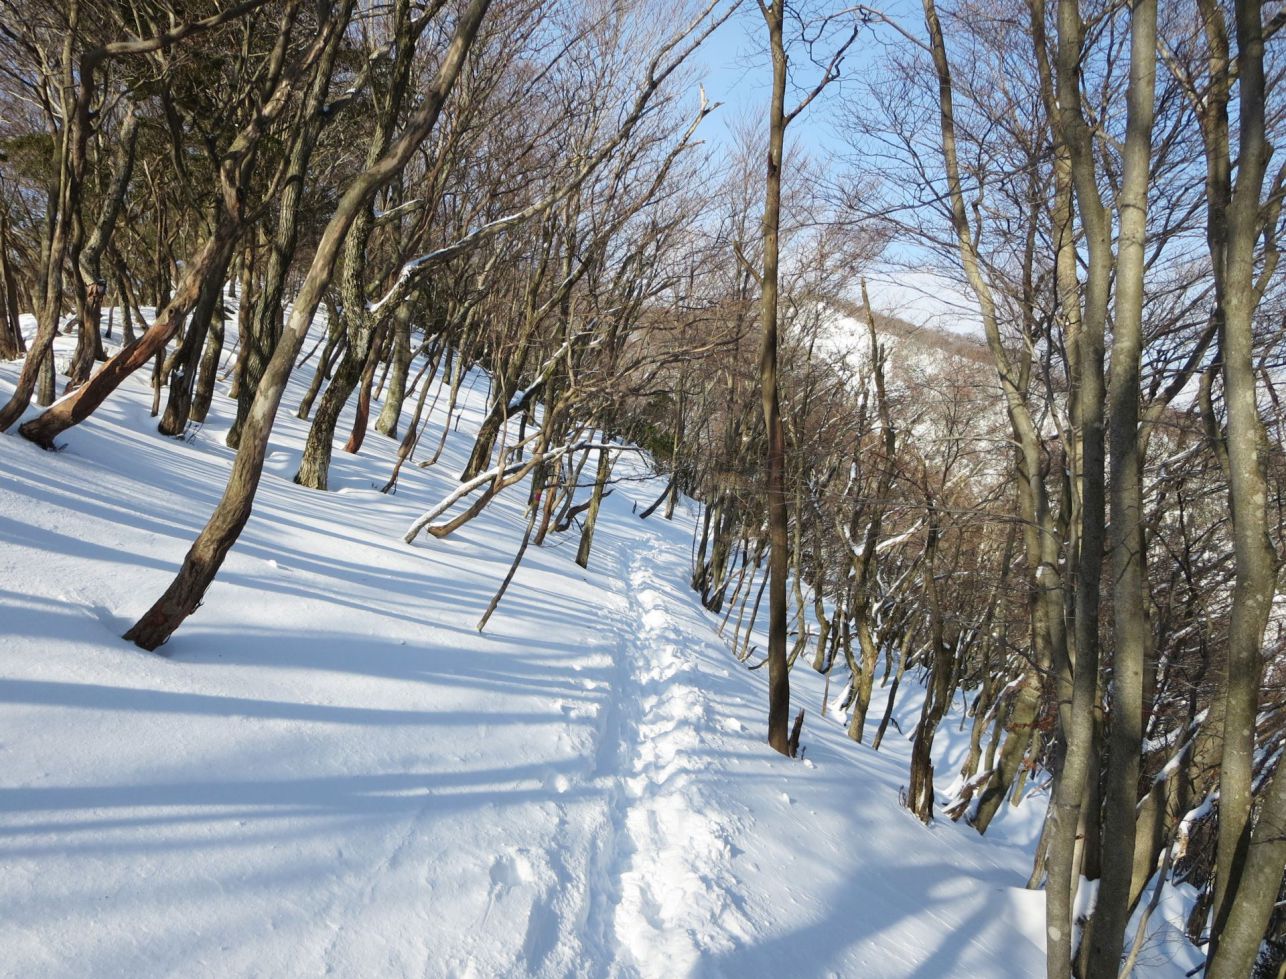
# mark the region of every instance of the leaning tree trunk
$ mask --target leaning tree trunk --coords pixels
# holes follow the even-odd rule
[[[0,411],[0,432],[7,431],[25,412],[39,382],[42,406],[53,401],[53,346],[62,309],[65,258],[72,233],[73,214],[79,213],[81,180],[85,165],[85,151],[90,125],[88,88],[92,85],[92,66],[77,88],[74,75],[74,45],[78,32],[80,13],[80,0],[69,0],[67,7],[67,31],[63,38],[61,61],[61,108],[64,124],[59,144],[58,181],[51,187],[48,197],[52,226],[46,224],[48,246],[42,264],[43,282],[39,290],[37,330],[10,400]],[[82,75],[87,73],[82,60]]]
[[[316,489],[326,490],[335,429],[340,414],[359,381],[363,381],[369,359],[377,355],[389,311],[381,313],[367,306],[368,245],[376,224],[371,197],[353,217],[344,242],[339,287],[348,346],[312,423],[295,483]],[[376,92],[372,135],[366,150],[365,166],[373,167],[387,152],[406,92],[416,41],[408,2],[401,0],[394,5],[392,32],[395,43],[391,70],[385,86]],[[358,424],[364,429],[363,406],[359,405]]]
[[[1207,974],[1208,979],[1238,979],[1250,975],[1282,885],[1283,869],[1286,864],[1286,765],[1279,760],[1276,771],[1263,793],[1258,817],[1251,832],[1238,885],[1238,899],[1227,911]]]
[[[302,196],[316,142],[327,120],[326,103],[335,60],[345,36],[345,30],[334,31],[322,53],[304,101],[301,125],[294,131],[285,181],[279,196],[276,232],[268,243],[267,260],[260,291],[240,338],[243,353],[237,376],[237,415],[227,437],[227,444],[234,448],[238,445],[247,414],[252,405],[259,380],[281,334],[286,280],[298,239]],[[347,7],[341,14],[346,21],[350,15]]]
[[[184,318],[195,303],[207,278],[226,265],[225,254],[231,251],[237,228],[237,221],[225,213],[188,271],[170,303],[143,334],[113,357],[78,390],[20,428],[21,435],[46,448],[53,448],[55,438],[64,431],[84,420],[132,373],[152,360],[176,334]]]
[[[454,35],[440,63],[435,80],[423,94],[421,107],[409,120],[402,134],[380,160],[360,173],[347,188],[320,237],[313,259],[293,307],[289,324],[266,369],[247,420],[227,486],[208,523],[194,541],[173,583],[124,636],[146,650],[158,649],[197,607],[249,518],[262,469],[271,430],[285,387],[322,297],[330,281],[342,242],[360,210],[367,207],[377,191],[395,177],[434,127],[491,0],[471,0],[460,15]]]
[[[461,474],[461,481],[472,479],[489,467],[496,443],[506,422],[520,412],[527,411],[543,387],[543,380],[538,380],[523,390],[520,395],[510,398],[505,395],[518,383],[531,346],[524,341],[513,361],[498,371],[494,387],[496,398],[479,427],[471,454]]]
[[[867,605],[867,597],[862,593],[855,598],[854,613],[854,624],[862,655],[860,663],[861,671],[853,680],[856,690],[849,730],[850,737],[859,744],[863,742],[866,717],[869,710],[873,689],[873,680],[878,658],[878,647],[872,634]]]
[[[233,293],[238,300],[237,321],[237,341],[234,347],[233,361],[229,371],[230,376],[228,394],[233,400],[240,397],[241,379],[248,350],[246,338],[250,332],[254,309],[254,297],[260,277],[257,275],[254,242],[247,242],[239,257],[240,270],[234,281],[239,279],[240,291]],[[235,427],[235,422],[227,437],[228,447],[235,448],[232,431]]]
[[[373,379],[377,367],[380,361],[385,332],[388,326],[387,321],[381,328],[373,342],[359,383],[358,398],[354,420],[349,439],[343,448],[346,453],[355,454],[359,452],[364,441],[369,418]],[[411,309],[405,306],[398,309],[395,313],[409,320]]]
[[[172,356],[167,405],[157,428],[162,435],[180,436],[186,427],[193,404],[193,394],[206,341],[216,309],[221,300],[222,289],[233,250],[231,244],[222,254],[202,283],[200,293],[181,343]]]
[[[423,371],[422,386],[417,397],[415,409],[399,446],[398,453],[390,478],[380,491],[388,494],[394,491],[403,466],[413,453],[428,422],[427,418],[421,423],[430,388],[436,388],[433,405],[429,409],[430,418],[445,385],[452,372],[452,349],[442,340],[433,344],[428,353],[428,361]],[[439,363],[444,354],[446,359],[444,379],[436,383]]]
[[[119,216],[123,208],[134,165],[138,126],[136,108],[131,102],[116,138],[112,161],[110,185],[96,224],[83,248],[74,239],[69,249],[73,266],[80,270],[76,290],[80,310],[80,339],[70,375],[69,388],[81,385],[89,376],[94,360],[105,360],[100,328],[102,301],[106,286],[102,276],[102,256],[113,238]]]
[[[1041,701],[1041,684],[1038,676],[1030,676],[1020,680],[1009,711],[1009,720],[1004,725],[1005,738],[998,763],[992,769],[993,773],[978,801],[969,823],[980,833],[985,833],[994,818],[1020,771],[1031,732],[1038,718]],[[1004,716],[1004,707],[998,711],[997,722],[999,726]]]
[[[940,531],[936,508],[930,507],[923,576],[929,626],[929,640],[932,652],[928,685],[919,723],[914,734],[906,805],[926,825],[933,820],[934,792],[934,767],[932,761],[932,751],[937,729],[950,704],[953,666],[952,658],[953,646],[947,642],[936,571],[936,557]]]
[[[333,377],[335,369],[347,348],[347,340],[342,321],[338,314],[331,313],[328,319],[327,338],[321,352],[313,378],[300,402],[296,415],[300,420],[308,420],[311,415],[314,404],[321,391],[323,383]]]
[[[298,484],[313,489],[325,491],[328,487],[328,476],[333,447],[334,435],[340,415],[361,378],[365,363],[370,352],[371,340],[369,327],[348,328],[350,339],[340,363],[319,402],[306,441],[299,468],[293,480]]]
[[[164,349],[196,302],[207,278],[223,271],[243,221],[246,194],[255,158],[254,150],[267,131],[268,125],[289,103],[290,84],[283,80],[253,115],[252,119],[241,129],[218,164],[221,204],[215,225],[191,265],[183,273],[179,289],[152,326],[137,341],[109,360],[83,387],[19,429],[23,435],[50,449],[57,434],[87,418],[132,372],[147,363],[158,352]],[[83,170],[83,131],[88,128],[92,67],[82,58],[82,74],[76,114],[82,134],[75,147]],[[169,42],[160,35],[143,48],[151,51]],[[342,33],[336,20],[329,22],[332,40]],[[158,236],[158,248],[166,237]]]

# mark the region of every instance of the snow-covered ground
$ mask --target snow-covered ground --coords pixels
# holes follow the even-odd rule
[[[1024,889],[1040,805],[1007,813],[987,839],[945,820],[925,828],[898,805],[909,745],[891,730],[880,753],[847,741],[840,718],[818,718],[823,686],[802,658],[794,676],[797,703],[808,708],[803,762],[780,758],[764,745],[765,677],[738,664],[686,586],[694,508],[682,505],[673,522],[633,514],[663,487],[629,454],[615,472],[630,477],[605,501],[588,572],[576,567],[571,534],[531,549],[485,634],[475,629],[521,538],[523,488],[517,487],[447,541],[400,542],[408,522],[454,487],[485,404],[485,377],[473,377],[460,424],[437,467],[404,469],[396,495],[381,495],[396,445],[372,430],[357,457],[336,450],[329,494],[292,484],[307,425],[292,416],[312,366],[297,375],[275,432],[254,516],[202,606],[158,656],[142,652],[118,637],[164,588],[221,490],[233,455],[223,442],[232,407],[221,387],[209,422],[185,443],[155,433],[146,376],[135,376],[51,455],[10,434],[0,438],[0,975],[13,976],[431,976],[1034,977],[1043,973],[1043,895]],[[960,738],[944,735],[939,779],[945,787]],[[17,364],[0,365],[0,399],[11,392]],[[908,734],[919,701],[912,693],[898,711]]]

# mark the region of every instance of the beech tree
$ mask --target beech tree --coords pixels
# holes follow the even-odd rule
[[[1270,150],[1283,136],[1281,10],[1255,0],[1105,3],[1094,0],[923,0],[915,16],[840,3],[468,0],[48,3],[1,6],[0,68],[0,359],[22,360],[0,427],[55,449],[124,385],[149,383],[160,435],[199,439],[206,418],[226,419],[235,458],[221,498],[165,591],[125,635],[158,650],[198,607],[250,517],[279,410],[309,421],[296,492],[325,492],[337,460],[394,439],[384,492],[396,493],[416,467],[437,467],[468,403],[484,409],[457,483],[406,528],[405,546],[441,548],[503,496],[517,496],[516,549],[476,627],[505,616],[530,554],[556,547],[582,568],[601,562],[603,509],[637,451],[664,477],[637,519],[693,514],[691,585],[736,662],[765,676],[769,746],[789,757],[801,749],[800,707],[834,721],[866,750],[883,750],[899,732],[911,743],[902,801],[918,820],[959,819],[984,834],[1015,804],[1046,806],[1028,884],[1045,890],[1049,976],[1125,974],[1141,960],[1165,888],[1190,884],[1187,932],[1213,976],[1275,975],[1286,947],[1283,864],[1286,627],[1278,602],[1286,475],[1280,388],[1286,286],[1279,265],[1286,169]],[[766,84],[763,112],[714,141],[693,55],[730,22],[758,39]],[[930,280],[955,333],[881,313],[877,275],[903,290]],[[836,126],[845,146],[810,153],[799,139],[807,123]],[[791,702],[792,668],[821,675],[818,703]],[[968,752],[946,772],[941,745],[949,723],[968,733]],[[925,694],[908,725],[908,689]]]

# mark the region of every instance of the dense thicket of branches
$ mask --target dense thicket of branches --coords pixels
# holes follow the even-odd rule
[[[694,82],[693,53],[742,4],[502,0],[192,0],[0,0],[0,357],[23,361],[0,425],[50,449],[136,372],[149,371],[160,434],[185,438],[226,398],[236,459],[225,493],[167,590],[127,635],[145,649],[159,648],[196,609],[250,515],[272,427],[293,371],[311,378],[297,413],[312,425],[296,482],[324,492],[336,442],[356,454],[371,436],[399,441],[388,493],[406,466],[436,464],[467,376],[486,378],[489,408],[457,491],[407,531],[447,537],[508,488],[524,483],[529,507],[522,544],[479,628],[497,611],[527,548],[574,532],[581,566],[592,561],[595,522],[621,450],[645,448],[668,484],[640,519],[670,519],[683,494],[697,502],[691,582],[740,661],[771,673],[770,742],[788,755],[789,669],[815,669],[829,678],[821,713],[842,712],[852,739],[880,748],[904,683],[924,686],[904,801],[925,822],[938,811],[985,832],[1007,801],[1043,793],[1049,812],[1030,881],[1047,893],[1049,975],[1109,976],[1128,969],[1141,950],[1136,916],[1168,886],[1191,885],[1190,940],[1206,949],[1209,976],[1279,975],[1286,957],[1282,869],[1286,861],[1286,670],[1278,589],[1286,488],[1280,399],[1286,290],[1277,262],[1286,168],[1270,151],[1283,135],[1281,2],[1038,0],[923,2],[922,21],[842,4],[745,4],[744,22],[768,53],[771,106],[712,148],[699,138],[711,106]],[[863,273],[879,257],[959,282],[973,308],[962,336],[915,328],[870,310]],[[804,111],[832,113],[851,153],[823,163],[790,146],[787,126]],[[964,703],[971,748],[960,772],[934,772],[934,736],[955,702]],[[1089,920],[1073,920],[1081,880],[1099,881]],[[54,337],[75,330],[78,344],[66,363],[54,356]],[[858,48],[863,68],[830,89]]]

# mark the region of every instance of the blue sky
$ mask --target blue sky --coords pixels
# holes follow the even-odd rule
[[[712,101],[725,103],[711,123],[708,139],[715,141],[740,119],[759,119],[767,106],[771,76],[763,21],[754,0],[746,0],[739,11],[710,37],[697,54],[697,61],[705,70],[705,88]],[[870,70],[879,61],[884,45],[898,40],[891,29],[878,25],[865,27],[846,55],[840,80],[833,84],[791,125],[790,136],[809,150],[844,150],[832,127],[843,99],[856,93],[855,75]],[[807,63],[801,50],[791,60],[791,80],[796,89],[788,95],[788,108],[821,77],[821,69]],[[920,7],[909,0],[895,0],[881,7],[913,29],[919,27]],[[816,3],[815,9],[845,9],[849,2]],[[832,49],[819,44],[818,58],[829,54]]]
[[[696,56],[705,74],[703,83],[710,100],[724,104],[703,126],[703,139],[716,149],[738,123],[746,120],[760,126],[768,102],[771,77],[763,22],[754,0],[747,0],[740,11],[711,36]],[[887,258],[902,256],[902,261],[879,262],[862,272],[868,277],[873,306],[913,322],[972,334],[978,331],[976,304],[957,282],[930,269],[905,268],[908,249],[896,246]],[[831,153],[841,157],[852,152],[834,129],[844,99],[861,96],[857,75],[876,69],[886,45],[906,43],[885,25],[866,26],[846,56],[840,80],[830,86],[790,127],[787,139],[819,157]],[[922,30],[920,5],[910,0],[894,0],[882,8],[914,32]],[[803,61],[802,52],[792,63],[792,83],[812,88],[822,71]],[[798,89],[788,96],[788,108],[803,94]],[[841,9],[848,4],[834,3],[830,9]]]

